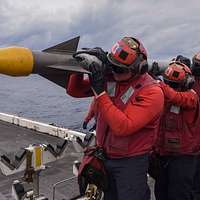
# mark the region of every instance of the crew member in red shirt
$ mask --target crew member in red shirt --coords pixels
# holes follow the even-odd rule
[[[163,93],[159,85],[147,72],[147,54],[145,49],[140,41],[131,37],[124,37],[113,46],[111,51],[107,56],[106,53],[96,54],[97,58],[101,60],[102,64],[95,62],[90,63],[88,68],[91,73],[88,79],[84,79],[83,75],[71,74],[67,89],[67,93],[74,97],[85,97],[95,95],[95,100],[98,104],[98,109],[97,126],[96,130],[97,138],[97,145],[103,148],[106,155],[106,159],[104,163],[108,174],[109,182],[109,187],[105,192],[105,200],[150,200],[150,191],[147,182],[147,174],[149,154],[154,143],[157,135],[161,113],[163,109],[164,101]],[[85,64],[84,59],[84,54],[79,53],[74,56]],[[110,66],[112,73],[106,76],[106,71]]]
[[[200,134],[197,131],[198,124],[200,123],[199,112],[199,105],[198,96],[195,91],[191,89],[194,83],[194,78],[190,69],[183,63],[176,61],[171,63],[165,71],[163,77],[165,83],[160,83],[165,96],[165,108],[162,116],[161,121],[158,139],[156,145],[156,149],[160,156],[160,171],[159,175],[156,179],[155,188],[155,195],[157,200],[194,200],[193,185],[197,159],[198,149],[197,134]]]

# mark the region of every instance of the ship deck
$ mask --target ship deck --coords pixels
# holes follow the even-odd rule
[[[21,127],[6,122],[0,121],[0,155],[5,154],[12,156],[16,152],[23,148],[28,146],[30,144],[34,144],[49,143],[55,145],[60,142],[62,142],[62,139],[44,134],[40,133],[38,134],[34,131]],[[72,171],[72,167],[73,161],[77,159],[77,155],[73,149],[72,144],[69,144],[69,151],[68,155],[64,158],[57,161],[53,163],[48,164],[49,168],[41,173],[40,182],[40,192],[45,195],[51,200],[53,192],[52,188],[55,183],[62,180],[73,176]],[[23,176],[23,173],[20,173],[8,176],[4,176],[0,171],[0,200],[12,200],[11,192],[11,188],[13,180],[17,179]],[[78,186],[75,179],[71,181],[60,185],[56,189],[56,200],[60,200],[69,199],[74,196],[78,195]]]
[[[5,154],[11,155],[18,151],[24,147],[26,147],[30,144],[34,144],[49,143],[55,145],[60,142],[62,142],[62,139],[45,134],[40,133],[21,127],[6,122],[0,121],[0,155]],[[53,163],[48,164],[49,168],[41,173],[40,180],[40,192],[51,200],[53,196],[53,184],[64,179],[69,178],[73,176],[72,171],[72,165],[74,160],[76,160],[79,156],[75,151],[72,144],[69,144],[69,153],[64,158],[57,161]],[[23,176],[23,173],[20,173],[8,176],[4,176],[0,171],[0,200],[13,200],[11,193],[11,188],[13,180],[15,180]],[[77,181],[76,179],[60,185],[56,188],[56,200],[66,200],[78,195],[78,188]],[[150,185],[152,190],[152,184],[153,186],[152,180],[150,180]],[[152,196],[152,200],[154,199]]]

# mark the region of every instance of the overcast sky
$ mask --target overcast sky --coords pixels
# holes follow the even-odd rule
[[[200,1],[198,0],[115,0],[0,0],[0,46],[2,47],[14,45],[18,45],[28,47],[37,50],[46,48],[74,37],[80,35],[81,37],[79,48],[84,47],[89,47],[100,46],[109,51],[113,43],[124,35],[128,35],[139,38],[143,42],[149,53],[149,57],[154,58],[169,58],[180,53],[190,57],[196,52],[200,50]]]

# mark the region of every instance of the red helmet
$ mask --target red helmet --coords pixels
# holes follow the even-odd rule
[[[147,59],[147,53],[144,47],[140,41],[134,38],[130,37],[124,37],[124,38],[118,41],[114,44],[112,48],[111,53],[108,54],[108,59],[112,64],[117,66],[119,67],[130,68],[130,66],[133,66],[133,68],[135,64],[139,64],[143,61]],[[141,56],[142,54],[142,58]]]
[[[166,70],[165,71],[163,76],[164,80],[165,83],[169,85],[173,88],[179,88],[186,89],[190,89],[194,83],[194,79],[192,75],[192,73],[189,67],[188,67],[184,64],[180,62],[176,61],[171,63],[170,63]]]

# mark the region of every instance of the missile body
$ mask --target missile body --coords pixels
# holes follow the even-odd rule
[[[63,65],[76,66],[77,62],[75,61],[71,55],[67,55],[48,53],[33,51],[29,49],[21,47],[11,47],[7,48],[4,48],[0,49],[0,73],[7,75],[14,76],[26,76],[32,73],[39,73],[42,69],[42,67],[47,67],[52,66],[57,64]]]
[[[20,47],[16,47],[0,48],[0,74],[3,74],[13,76],[26,76],[33,73],[38,74],[44,77],[62,87],[66,87],[67,81],[67,74],[70,72],[89,73],[87,70],[80,66],[78,62],[72,56],[77,50],[78,45],[79,41],[79,37],[77,37],[49,48],[42,51],[33,51],[27,48]],[[155,62],[151,61],[149,63],[149,70],[157,71],[162,72],[167,66],[168,62],[157,62],[157,65],[155,67]]]
[[[50,68],[76,71],[87,73],[87,71],[79,67],[77,61],[73,58],[71,54],[60,54],[50,53],[35,51],[31,51],[30,49],[21,47],[10,47],[8,48],[4,48],[0,49],[0,73],[12,76],[26,76],[32,73],[40,74],[41,71],[43,71],[45,67]],[[157,62],[157,64],[158,70],[163,71],[167,66],[167,62]],[[151,70],[153,65],[153,61],[149,61],[149,70]]]

